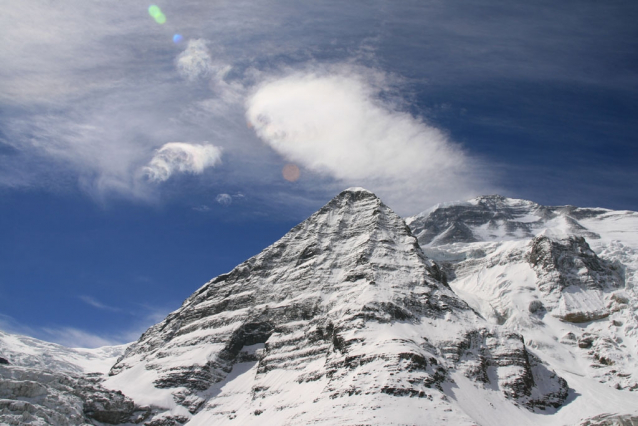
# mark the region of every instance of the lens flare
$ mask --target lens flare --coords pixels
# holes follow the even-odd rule
[[[298,167],[296,165],[292,164],[286,164],[282,170],[282,174],[285,180],[289,181],[290,182],[294,182],[298,180],[300,176],[300,171]]]
[[[173,42],[177,44],[178,43],[179,43],[183,40],[183,36],[179,34],[175,34],[173,37]]]
[[[159,24],[164,24],[166,21],[166,17],[162,12],[160,8],[156,5],[151,5],[148,10],[150,16]]]

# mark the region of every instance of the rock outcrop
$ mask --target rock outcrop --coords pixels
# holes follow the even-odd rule
[[[545,305],[551,305],[553,314],[565,322],[583,323],[607,317],[610,312],[606,306],[605,293],[625,287],[620,265],[603,260],[596,255],[583,237],[570,237],[565,239],[557,240],[542,235],[533,239],[529,253],[529,261],[537,275],[537,285],[545,297]]]

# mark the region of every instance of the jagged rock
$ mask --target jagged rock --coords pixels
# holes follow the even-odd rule
[[[537,357],[527,351],[521,336],[517,334],[496,335],[485,330],[480,330],[466,334],[465,338],[455,345],[450,345],[457,347],[458,364],[460,369],[465,371],[466,376],[486,384],[493,384],[502,390],[505,396],[531,409],[537,407],[544,410],[549,407],[556,408],[560,407],[568,395],[568,386],[565,380],[559,377],[545,366]],[[545,387],[543,392],[539,392],[536,382],[542,382],[550,387]]]
[[[546,207],[528,201],[489,196],[468,201],[443,204],[406,220],[418,237],[426,253],[444,266],[450,286],[490,322],[525,335],[528,346],[546,362],[554,366],[572,360],[562,367],[570,371],[576,365],[583,365],[578,374],[592,378],[614,389],[638,390],[638,360],[630,348],[638,337],[638,316],[634,314],[638,301],[638,212],[571,207]],[[471,237],[449,239],[445,230],[452,225],[471,230]],[[579,338],[575,340],[567,337],[570,332]],[[555,322],[554,318],[561,319],[561,326]]]
[[[545,311],[545,308],[543,304],[540,300],[534,300],[528,305],[528,309],[530,313],[539,313]]]

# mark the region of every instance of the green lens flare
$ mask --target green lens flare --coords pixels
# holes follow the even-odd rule
[[[162,12],[160,8],[156,5],[151,5],[148,10],[150,16],[159,24],[164,24],[166,21],[166,17]]]

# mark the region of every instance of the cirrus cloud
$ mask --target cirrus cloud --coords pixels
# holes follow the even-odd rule
[[[176,172],[184,173],[201,174],[206,168],[211,167],[221,162],[221,148],[211,145],[192,144],[179,142],[170,142],[158,149],[148,165],[143,169],[146,175],[151,181],[160,182],[166,181]]]

